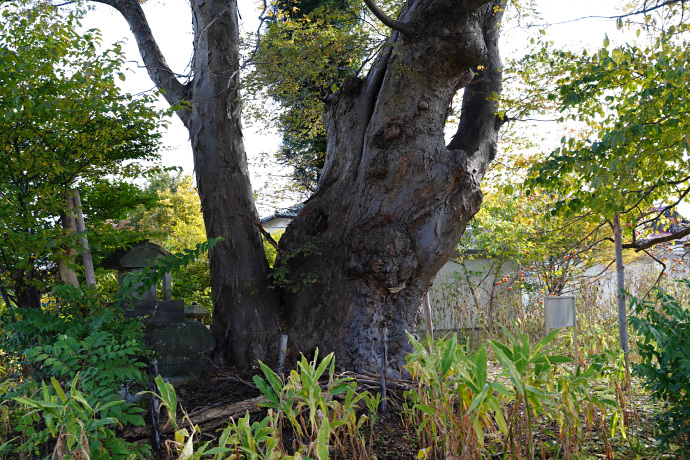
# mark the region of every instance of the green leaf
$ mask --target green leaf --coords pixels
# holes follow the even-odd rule
[[[51,382],[54,388],[60,399],[63,403],[67,403],[67,397],[60,384],[55,377],[51,377]]]
[[[278,375],[274,372],[267,366],[263,362],[259,361],[259,364],[263,372],[271,386],[273,390],[276,394],[280,394],[282,390],[283,386]]]
[[[432,407],[427,405],[421,404],[414,404],[413,408],[421,411],[431,416],[435,416],[436,412],[435,408]]]
[[[536,353],[550,343],[558,334],[560,330],[559,328],[553,330],[537,344],[534,348],[534,352]]]
[[[476,367],[477,383],[480,388],[484,387],[486,383],[487,375],[487,358],[485,346],[481,346],[475,355],[475,363]]]
[[[482,404],[483,404],[486,397],[491,387],[487,384],[485,384],[481,393],[475,396],[468,410],[470,413],[474,411]]]
[[[334,353],[331,353],[325,357],[321,362],[316,370],[314,378],[317,380],[321,377],[330,363],[334,356]]]
[[[328,417],[324,417],[321,423],[317,437],[317,455],[319,460],[329,460],[329,446],[330,430],[329,421]]]
[[[451,367],[455,356],[455,352],[457,344],[457,337],[454,333],[448,343],[443,355],[441,362],[440,371],[440,378],[445,378]]]
[[[259,376],[254,376],[253,379],[254,382],[263,395],[273,403],[272,407],[278,408],[279,400],[277,395],[271,387],[267,384],[265,380]]]

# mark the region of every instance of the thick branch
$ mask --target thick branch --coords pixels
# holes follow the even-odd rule
[[[472,82],[464,82],[462,76],[458,83],[458,88],[466,85],[462,106],[462,113],[457,132],[447,147],[453,150],[459,149],[464,150],[469,157],[488,149],[488,162],[492,161],[496,153],[496,135],[503,121],[497,117],[496,113],[498,108],[495,94],[500,94],[502,87],[502,65],[498,46],[499,30],[497,26],[501,19],[500,11],[489,14],[483,27],[485,38],[487,57],[481,68],[474,76]],[[490,139],[490,145],[486,145],[486,139]],[[493,119],[494,123],[486,122]],[[502,0],[499,5],[505,5]]]
[[[623,244],[622,247],[628,249],[626,248],[635,249],[637,253],[637,251],[641,251],[661,243],[678,240],[690,234],[690,227],[679,232],[669,235],[663,237],[655,238],[648,240],[643,243],[633,244]]]
[[[273,238],[270,233],[266,230],[264,228],[258,220],[258,219],[254,218],[253,221],[254,224],[258,229],[264,238],[277,250],[279,250],[279,248],[278,244]]]
[[[161,51],[156,42],[140,4],[137,0],[92,0],[110,6],[118,10],[127,22],[136,40],[141,55],[150,77],[157,87],[164,95],[169,104],[174,107],[189,99],[189,85],[184,85],[178,81],[174,73],[169,67]],[[181,111],[177,111],[184,123],[186,118]]]
[[[408,25],[399,21],[393,19],[389,17],[381,10],[376,5],[373,0],[364,0],[364,2],[369,9],[383,24],[392,29],[400,32],[407,37],[413,37],[418,34]]]

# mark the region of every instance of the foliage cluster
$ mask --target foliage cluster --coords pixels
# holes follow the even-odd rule
[[[549,64],[561,70],[562,76],[558,82],[558,92],[548,96],[558,100],[562,111],[566,111],[563,118],[585,122],[596,133],[597,139],[563,139],[563,145],[545,162],[535,168],[534,184],[562,184],[565,177],[576,179],[568,185],[568,202],[559,203],[575,213],[585,204],[608,214],[640,205],[645,209],[660,200],[673,203],[688,187],[685,169],[687,147],[686,100],[679,95],[688,82],[687,49],[688,25],[681,23],[657,34],[646,47],[629,44],[611,49],[607,38],[598,53],[577,55],[568,52],[550,53]],[[644,19],[652,29],[656,24],[651,14]]]
[[[590,250],[593,243],[601,233],[581,219],[555,218],[547,217],[558,199],[558,195],[542,191],[528,196],[510,186],[498,193],[488,194],[482,207],[473,220],[470,229],[463,235],[459,247],[461,257],[473,258],[481,256],[503,263],[510,261],[516,268],[515,272],[501,273],[498,266],[488,272],[499,282],[506,274],[512,277],[511,286],[543,291],[555,295],[567,293],[577,281],[579,275],[597,261],[597,254]]]
[[[121,213],[131,199],[148,202],[126,179],[139,176],[147,171],[142,162],[158,159],[160,114],[150,106],[152,96],[138,98],[122,93],[115,82],[124,58],[118,45],[105,51],[99,51],[100,36],[97,30],[80,31],[81,9],[63,14],[48,2],[26,3],[3,3],[0,13],[0,144],[4,160],[0,166],[0,233],[4,236],[0,249],[0,286],[5,302],[9,304],[37,307],[42,293],[46,293],[56,277],[55,268],[60,262],[76,268],[70,250],[77,247],[76,230],[69,228],[67,222],[71,209],[67,202],[70,190],[88,181],[91,207],[106,205],[93,215],[94,225],[104,230],[109,228],[99,219],[112,218]]]
[[[55,456],[72,455],[76,457],[106,459],[132,455],[145,459],[151,453],[148,446],[136,446],[118,437],[115,428],[125,425],[143,426],[142,408],[127,400],[126,394],[141,388],[148,379],[145,369],[148,353],[144,344],[142,322],[124,318],[124,311],[136,294],[141,294],[160,281],[165,273],[178,270],[208,251],[218,240],[211,240],[188,250],[159,259],[151,271],[143,271],[127,274],[113,303],[108,304],[93,291],[83,292],[75,287],[60,285],[54,291],[56,301],[50,309],[16,309],[16,321],[5,326],[2,348],[12,359],[14,367],[5,371],[21,384],[3,394],[2,414],[6,417],[19,417],[12,439],[5,440],[1,449],[30,457],[35,454],[45,455],[45,450],[51,442]],[[6,401],[17,403],[13,411],[9,410]]]
[[[117,437],[114,427],[124,425],[143,426],[142,408],[122,399],[122,389],[143,384],[146,378],[144,359],[147,354],[143,344],[142,325],[137,321],[124,319],[120,308],[100,306],[84,318],[82,311],[100,304],[91,292],[83,293],[74,287],[55,291],[58,302],[52,310],[21,309],[16,312],[19,320],[6,326],[2,346],[6,353],[15,356],[14,378],[23,383],[2,397],[18,404],[19,421],[14,427],[14,439],[6,441],[5,450],[30,457],[40,452],[53,442],[53,452],[78,456],[86,454],[90,458],[109,458],[129,452],[144,454],[148,449],[142,450]]]
[[[637,344],[641,362],[633,367],[633,373],[642,378],[644,386],[655,400],[663,402],[664,406],[658,417],[662,450],[667,451],[674,445],[675,452],[689,458],[688,449],[690,441],[690,313],[687,306],[680,302],[672,295],[662,290],[657,290],[655,300],[632,299],[631,308],[636,316],[631,317],[630,324],[641,337]],[[686,287],[690,287],[690,279],[680,280]]]
[[[179,252],[187,248],[192,248],[206,240],[206,235],[199,197],[191,175],[179,173],[175,175],[167,171],[151,177],[147,189],[158,196],[157,205],[148,207],[140,206],[130,217],[136,224],[139,230],[151,235],[151,240],[172,252]],[[195,301],[209,310],[213,308],[208,254],[200,254],[196,260],[181,267],[175,273],[172,279],[172,298],[184,300],[186,305]]]
[[[687,162],[688,143],[687,104],[681,94],[688,81],[687,51],[688,26],[682,2],[657,3],[651,10],[634,2],[630,7],[633,12],[618,19],[617,28],[628,32],[629,41],[624,45],[614,47],[606,35],[600,49],[577,51],[555,49],[554,44],[541,38],[533,42],[534,48],[521,60],[514,63],[513,76],[521,82],[525,98],[540,101],[525,112],[542,116],[554,115],[565,128],[560,147],[532,166],[526,184],[528,192],[543,189],[556,192],[559,198],[549,214],[586,217],[592,225],[605,225],[619,213],[623,214],[629,224],[623,235],[629,247],[636,247],[651,222],[662,214],[659,203],[674,207],[690,192]]]
[[[312,362],[303,357],[285,380],[264,364],[260,363],[265,379],[256,375],[253,380],[268,401],[261,404],[268,409],[268,415],[260,421],[251,422],[249,414],[237,420],[232,419],[218,437],[218,444],[214,448],[209,441],[195,447],[193,443],[199,430],[184,413],[181,420],[192,428],[191,433],[177,422],[177,395],[171,385],[158,378],[156,382],[160,392],[160,398],[175,429],[175,439],[167,442],[181,459],[222,458],[239,459],[296,460],[313,458],[323,460],[331,459],[331,453],[336,452],[353,459],[371,459],[371,430],[380,399],[373,397],[366,392],[360,393],[355,391],[356,384],[351,377],[335,377],[335,359],[332,353],[318,363],[318,349]],[[285,428],[291,429],[296,437],[291,444],[282,436]],[[366,404],[369,413],[358,416],[361,403]],[[328,378],[325,384],[318,382],[325,374]]]

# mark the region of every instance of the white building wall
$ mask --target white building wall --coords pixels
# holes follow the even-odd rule
[[[511,262],[505,262],[499,268],[495,265],[499,262],[483,257],[478,257],[473,259],[465,258],[463,266],[459,261],[451,260],[437,273],[435,280],[429,292],[434,329],[443,330],[456,330],[462,328],[480,327],[479,318],[485,318],[491,313],[487,311],[492,292],[495,298],[507,299],[511,297],[509,289],[511,282],[496,285],[497,281],[502,281],[505,275],[515,276],[516,268]],[[498,309],[505,306],[496,304],[492,306],[497,310],[493,313],[498,315]],[[474,289],[474,294],[468,286],[470,282]]]

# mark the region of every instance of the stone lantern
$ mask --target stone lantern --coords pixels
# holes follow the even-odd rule
[[[184,314],[185,320],[192,320],[201,322],[205,319],[211,316],[211,313],[203,306],[199,304],[195,301],[194,301],[184,309]]]
[[[135,300],[125,314],[126,317],[140,317],[146,326],[145,337],[147,344],[157,358],[159,373],[174,385],[199,376],[209,363],[210,357],[215,347],[215,341],[209,329],[199,321],[185,320],[185,309],[184,300],[172,300],[172,286],[170,273],[165,273],[161,287],[162,301],[157,298],[157,285],[153,287]],[[160,258],[170,255],[169,251],[154,243],[143,241],[125,250],[117,251],[105,259],[101,264],[102,268],[118,270],[118,282],[120,286],[127,273],[143,270],[150,270]]]
[[[132,309],[127,312],[126,317],[142,317],[145,324],[155,324],[184,321],[184,302],[180,300],[172,300],[171,281],[171,273],[166,273],[163,278],[162,287],[162,300],[157,299],[157,286],[153,286],[133,303]],[[149,270],[156,264],[157,260],[171,254],[161,246],[147,241],[143,241],[125,250],[121,250],[112,254],[101,262],[102,268],[118,270],[118,283],[121,287],[124,277],[131,272],[143,270]]]

